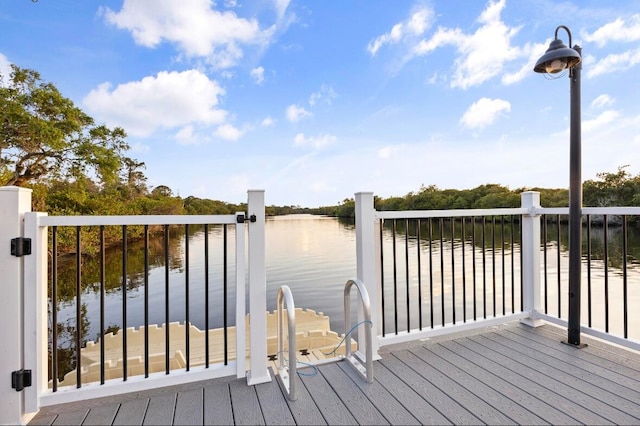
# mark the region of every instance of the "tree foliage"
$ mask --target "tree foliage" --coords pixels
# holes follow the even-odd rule
[[[0,185],[10,185],[23,186],[49,178],[76,179],[93,173],[103,184],[112,184],[118,180],[118,175],[125,160],[124,153],[128,148],[125,131],[120,128],[110,129],[103,125],[96,125],[93,119],[76,106],[71,100],[63,96],[53,84],[42,80],[39,72],[11,65],[11,76],[2,76],[3,83],[0,87]]]

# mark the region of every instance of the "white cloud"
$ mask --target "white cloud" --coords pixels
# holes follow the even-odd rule
[[[592,78],[604,74],[617,72],[626,70],[639,63],[640,63],[640,48],[635,50],[631,50],[618,54],[611,54],[587,68],[587,77]]]
[[[497,99],[481,98],[467,109],[460,121],[465,127],[472,129],[481,129],[493,123],[498,118],[511,110],[511,106],[509,102],[501,99]]]
[[[261,125],[264,127],[270,127],[274,125],[276,121],[271,117],[269,116],[262,120]]]
[[[387,44],[395,44],[407,37],[414,37],[422,35],[432,24],[434,16],[433,10],[423,7],[413,11],[410,17],[405,21],[395,24],[389,32],[377,37],[368,44],[367,49],[372,56],[375,56],[380,48]]]
[[[224,94],[224,89],[201,72],[194,70],[179,72],[160,72],[155,76],[144,77],[142,80],[121,84],[114,88],[108,83],[103,83],[89,93],[82,101],[88,112],[110,125],[123,127],[130,135],[146,137],[158,129],[170,129],[195,123],[203,125],[213,125],[223,123],[228,113],[218,107],[218,98]]]
[[[594,31],[593,33],[584,32],[581,34],[585,41],[594,43],[599,47],[604,47],[609,41],[630,42],[640,40],[640,14],[635,14],[626,20],[622,18],[618,18],[612,22],[608,23]]]
[[[185,145],[193,144],[195,141],[194,128],[192,125],[188,125],[179,130],[176,134],[175,138],[180,144]]]
[[[303,107],[293,104],[286,108],[286,116],[288,120],[292,122],[296,122],[302,119],[307,118],[312,116],[312,113],[306,110]]]
[[[264,68],[261,66],[257,66],[259,67],[254,68],[250,71],[250,75],[258,85],[262,85],[264,81]]]
[[[277,14],[278,20],[281,20],[284,16],[289,5],[291,0],[274,0],[276,10]]]
[[[136,43],[153,49],[164,41],[175,44],[180,52],[189,57],[205,57],[215,68],[224,68],[234,66],[243,55],[242,45],[267,45],[275,32],[275,26],[262,30],[256,19],[246,19],[239,17],[232,11],[219,11],[212,8],[213,3],[209,0],[191,0],[187,2],[179,2],[172,0],[160,0],[148,1],[124,0],[121,11],[116,12],[107,7],[100,9],[105,20],[118,28],[130,31]]]
[[[332,135],[322,135],[315,137],[305,137],[303,133],[298,133],[294,139],[294,146],[310,146],[317,149],[321,149],[325,147],[334,143],[338,139]]]
[[[377,153],[377,157],[381,159],[388,159],[390,158],[401,149],[397,146],[386,146],[384,147],[379,149]]]
[[[226,140],[235,141],[242,137],[243,133],[242,131],[236,128],[230,124],[223,124],[216,129],[213,136]]]
[[[323,84],[318,92],[315,92],[310,95],[308,102],[310,106],[314,106],[321,101],[327,105],[331,105],[332,101],[337,97],[337,95],[333,88],[329,85]]]
[[[607,94],[604,94],[600,95],[591,102],[591,107],[596,108],[600,108],[611,105],[616,101],[608,95]]]
[[[538,58],[542,56],[548,47],[548,43],[527,43],[522,47],[520,48],[522,52],[522,56],[528,56],[527,62],[523,64],[521,68],[514,72],[508,72],[503,75],[502,80],[502,84],[509,85],[518,82],[531,75],[534,66]]]
[[[526,57],[530,58],[541,48],[537,45],[528,45],[524,48],[512,46],[511,41],[519,31],[521,27],[510,27],[503,22],[501,14],[506,5],[506,0],[491,0],[476,21],[481,25],[472,33],[467,34],[458,28],[452,28],[440,27],[429,37],[420,40],[404,38],[404,24],[396,24],[400,27],[379,37],[369,44],[368,50],[374,55],[384,44],[393,44],[401,42],[406,51],[402,60],[402,65],[417,57],[426,55],[441,47],[454,46],[457,52],[454,62],[454,71],[450,81],[450,87],[465,89],[478,85],[503,73],[506,63]],[[524,78],[528,65],[508,74],[503,77],[503,84],[511,84]],[[423,33],[432,25],[418,27]]]
[[[11,66],[10,68],[11,63],[9,61],[6,56],[1,53],[0,54],[0,87],[3,85],[7,85],[10,78],[11,72]]]
[[[611,125],[612,122],[620,117],[620,112],[613,110],[607,110],[602,112],[599,116],[589,120],[582,120],[582,129],[583,133],[593,132],[599,129],[604,128]]]

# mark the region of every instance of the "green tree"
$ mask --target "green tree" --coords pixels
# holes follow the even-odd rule
[[[96,125],[93,119],[81,110],[69,99],[63,96],[52,83],[44,82],[38,72],[12,65],[10,76],[1,76],[3,83],[0,87],[0,185],[24,186],[48,178],[64,178],[73,179],[90,174],[94,175],[104,184],[113,184],[118,181],[124,158],[124,153],[129,147],[125,141],[126,135],[122,128],[110,129],[103,125]]]

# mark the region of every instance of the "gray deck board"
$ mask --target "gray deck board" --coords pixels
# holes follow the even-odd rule
[[[566,363],[555,362],[548,354],[539,351],[522,360],[550,378],[560,382],[566,391],[572,393],[576,402],[587,408],[593,409],[611,422],[622,424],[640,424],[640,406],[608,391],[603,392],[603,389],[570,374],[566,371],[572,366]],[[511,341],[498,334],[491,334],[483,337],[493,342],[504,345],[503,351],[513,351],[523,355],[521,346],[516,346],[518,350],[511,348]],[[568,348],[575,351],[576,348]],[[563,346],[565,344],[557,343]]]
[[[229,425],[234,423],[233,410],[231,403],[231,399],[229,385],[228,383],[218,383],[204,386],[203,390],[204,398],[204,424],[211,425]]]
[[[119,409],[120,404],[114,404],[110,405],[107,405],[94,408],[90,410],[82,424],[85,425],[96,425],[98,426],[108,424],[112,424]]]
[[[274,377],[278,384],[287,405],[288,406],[296,424],[309,425],[326,425],[327,423],[315,402],[300,379],[298,387],[298,397],[296,401],[290,401],[287,396],[282,385],[278,379]],[[297,373],[301,374],[308,374],[311,369],[305,369]]]
[[[271,382],[259,384],[255,386],[256,391],[265,422],[268,425],[294,425],[296,424],[293,417],[275,377]]]
[[[115,425],[142,425],[149,401],[149,398],[141,398],[125,402],[121,404],[117,414],[112,424]]]
[[[79,409],[81,410],[64,412],[58,414],[52,425],[81,425],[87,415],[89,411],[88,409]]]
[[[229,377],[52,406],[44,407],[30,424],[62,424],[69,425],[92,424],[136,425],[147,424],[274,424],[525,424],[640,424],[640,352],[628,350],[586,337],[587,348],[579,349],[560,343],[567,331],[553,326],[530,328],[514,322],[508,324],[386,347],[381,351],[382,359],[374,363],[374,382],[369,384],[346,363],[325,364],[300,370],[298,400],[290,401],[275,376],[272,382],[247,387],[246,380]]]
[[[575,359],[572,353],[576,351],[582,352],[589,349],[578,349],[569,347],[570,352],[566,352],[566,345],[559,345],[552,340],[540,341],[544,345],[545,355],[558,360],[564,364],[563,370],[568,373],[585,381],[606,390],[612,394],[622,396],[630,401],[640,401],[640,392],[636,389],[640,389],[640,381],[635,380],[616,371],[611,370],[602,366],[598,363],[593,362],[581,363],[579,366],[573,363]],[[502,332],[497,334],[500,336],[521,344],[519,352],[531,356],[536,356],[539,349],[538,340],[528,338],[530,333],[524,331],[525,335],[509,332]],[[546,342],[552,342],[547,347]]]
[[[482,423],[480,419],[474,415],[461,405],[451,396],[446,392],[437,387],[423,377],[418,374],[394,355],[381,361],[381,364],[388,369],[401,380],[414,390],[446,418],[446,423],[461,424],[477,424]]]
[[[352,366],[344,363],[338,363],[337,366],[342,369],[345,374],[350,377],[354,384],[358,387],[360,392],[370,400],[372,404],[376,407],[390,424],[416,425],[421,423],[396,399],[396,397],[388,391],[377,380],[372,383],[368,383],[362,379]]]
[[[572,364],[576,358],[586,361],[584,366],[592,371],[596,367],[599,372],[622,384],[626,384],[630,388],[637,388],[640,384],[640,372],[632,367],[640,367],[640,357],[636,359],[629,357],[620,357],[620,362],[615,362],[611,360],[612,352],[605,353],[608,358],[603,357],[601,351],[592,350],[589,346],[581,350],[575,351],[576,348],[566,345],[558,345],[557,342],[561,340],[554,339],[555,335],[547,335],[540,333],[535,333],[519,328],[515,328],[511,331],[500,334],[512,339],[518,338],[522,342],[527,341],[529,345],[534,342],[539,343],[553,350],[547,353]]]
[[[300,376],[301,381],[304,385],[322,414],[327,424],[334,425],[353,425],[358,424],[345,405],[334,392],[324,377],[320,373],[312,376]]]
[[[340,398],[353,416],[358,424],[377,425],[388,425],[389,423],[374,404],[360,392],[357,387],[336,364],[330,364],[319,367],[319,371],[325,378],[339,398]]]
[[[534,373],[529,373],[531,378],[549,389],[565,396],[575,403],[574,410],[590,411],[599,418],[598,424],[607,423],[631,424],[636,423],[633,417],[626,415],[589,394],[590,390],[585,382],[576,379],[558,369],[550,366],[534,358],[527,357],[513,363],[513,368],[522,371],[526,365]],[[516,352],[507,346],[501,345],[494,335],[485,335],[470,338],[487,346],[492,346],[502,353],[512,358],[516,355]],[[544,357],[544,352],[540,351],[539,356]]]
[[[411,367],[417,374],[428,380],[440,389],[444,390],[462,406],[479,418],[483,423],[490,424],[514,424],[514,420],[506,416],[465,388],[459,385],[445,374],[436,369],[431,368],[418,357],[409,351],[401,351],[394,355]]]
[[[452,424],[450,420],[446,417],[431,404],[423,398],[423,394],[419,393],[419,389],[414,388],[404,381],[391,370],[388,368],[394,368],[394,364],[398,364],[398,368],[402,368],[402,364],[398,360],[389,359],[389,361],[384,363],[376,363],[374,374],[376,381],[398,400],[402,405],[406,409],[418,420],[420,424],[431,425],[439,425]],[[448,403],[448,401],[443,402]]]
[[[231,400],[234,416],[234,421],[236,425],[264,425],[265,423],[260,407],[257,395],[254,387],[247,386],[245,381],[237,380],[229,384],[230,388]]]
[[[203,389],[193,389],[193,390],[178,392],[174,418],[174,424],[185,425],[202,425],[204,420],[203,413]]]
[[[508,393],[502,393],[489,386],[446,359],[447,353],[436,349],[438,345],[432,345],[436,348],[429,348],[421,347],[409,350],[432,368],[437,369],[442,373],[484,401],[492,407],[498,412],[509,413],[510,423],[527,424],[533,425],[546,424],[544,420],[511,399]]]
[[[488,359],[456,341],[457,342],[445,342],[437,346],[430,346],[429,350],[439,353],[459,366],[463,366],[466,371],[484,383],[490,383],[492,387],[535,413],[548,423],[556,425],[573,425],[577,420],[569,416],[563,411],[554,406],[553,394],[549,393],[547,389],[534,384],[515,373]],[[442,351],[447,351],[446,356]],[[567,408],[571,408],[567,403]]]
[[[175,405],[177,394],[165,394],[151,397],[148,404],[145,417],[143,423],[145,425],[172,425],[174,419]]]

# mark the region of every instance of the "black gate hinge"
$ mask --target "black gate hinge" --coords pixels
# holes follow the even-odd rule
[[[248,221],[253,223],[257,221],[256,215],[250,215],[248,219],[244,216],[246,215],[239,214],[236,219],[237,221],[237,223],[244,223]]]
[[[20,370],[12,372],[12,387],[18,392],[22,391],[26,387],[30,387],[32,384],[32,370],[27,370],[22,369]]]
[[[31,238],[19,237],[11,240],[11,255],[18,257],[21,257],[25,255],[31,255]]]

